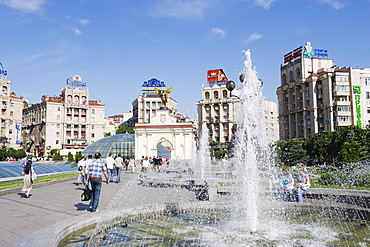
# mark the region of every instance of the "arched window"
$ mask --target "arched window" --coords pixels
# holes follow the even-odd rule
[[[295,79],[298,80],[301,78],[300,68],[297,68],[295,74]]]
[[[2,89],[2,96],[6,96],[8,91],[7,87],[5,86],[3,86]]]
[[[293,72],[291,71],[289,71],[289,82],[293,82],[294,80],[293,76]]]
[[[79,97],[80,96],[76,95],[74,97],[74,104],[79,104]]]
[[[214,91],[214,99],[218,99],[219,98],[219,94],[218,91]]]
[[[223,96],[223,98],[227,98],[228,97],[228,93],[227,90],[223,90],[222,92]]]
[[[87,100],[86,101],[86,96],[82,96],[81,99],[81,104],[85,105]]]
[[[205,92],[205,99],[208,100],[210,99],[210,93],[209,92]]]
[[[281,79],[282,81],[282,85],[286,85],[287,83],[287,78],[286,74],[283,74]]]
[[[68,95],[67,98],[67,103],[71,104],[72,102],[72,95]]]

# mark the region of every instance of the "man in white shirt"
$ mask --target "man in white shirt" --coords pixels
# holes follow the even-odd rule
[[[109,182],[113,182],[115,166],[115,163],[111,153],[110,153],[108,157],[106,159],[106,161],[105,161],[108,173],[108,178]]]
[[[124,163],[120,153],[119,153],[115,160],[116,171],[117,171],[116,183],[120,183],[121,181],[120,176],[121,178],[121,173]]]

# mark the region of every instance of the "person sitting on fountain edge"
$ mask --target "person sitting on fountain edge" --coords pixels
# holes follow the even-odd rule
[[[290,168],[287,167],[283,169],[283,173],[280,177],[280,184],[281,188],[279,190],[282,200],[285,201],[286,199],[286,195],[289,195],[289,201],[293,202],[293,196],[294,182],[293,177],[290,173]]]
[[[297,192],[298,202],[303,202],[303,198],[302,196],[306,194],[310,191],[310,180],[307,169],[305,167],[301,166],[299,170],[299,174],[298,174],[296,182],[297,182],[296,186]]]

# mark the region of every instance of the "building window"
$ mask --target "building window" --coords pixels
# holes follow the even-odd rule
[[[10,116],[13,116],[13,111],[10,111]]]
[[[370,99],[370,92],[366,92],[366,99]]]
[[[95,136],[95,134],[93,133],[91,133],[91,137],[94,138]]]
[[[205,92],[205,99],[208,100],[210,99],[210,93],[209,92]]]
[[[345,97],[341,97],[340,100],[341,101],[348,101],[348,99],[346,95]]]
[[[370,85],[370,78],[365,78],[364,80],[364,84],[367,86]]]
[[[350,121],[350,117],[348,116],[339,116],[338,118],[337,116],[337,121],[340,122],[349,122]]]
[[[92,124],[91,129],[95,129],[95,125],[93,125]]]
[[[14,107],[14,102],[10,102],[10,107]]]
[[[60,115],[56,115],[56,119],[59,120],[60,120]]]
[[[59,140],[56,140],[56,144],[59,144]]]
[[[62,109],[59,107],[57,107],[57,111],[60,111]]]
[[[92,114],[95,114],[95,109],[93,109],[91,110]]]
[[[61,132],[56,132],[56,137],[59,137],[60,133]]]
[[[10,135],[14,133],[13,132],[12,129],[9,129],[9,133]]]
[[[146,108],[150,108],[150,102],[146,102]]]
[[[348,111],[346,112],[350,111],[350,106],[337,106],[337,110],[340,111]]]
[[[156,106],[156,102],[152,102],[152,107],[155,108]]]
[[[60,124],[57,124],[57,128],[60,128]]]
[[[335,77],[335,81],[338,82],[347,82],[348,80],[348,75],[336,75]]]
[[[12,125],[13,124],[13,120],[9,120],[9,124]]]
[[[335,87],[335,91],[350,91],[349,88],[348,84],[347,86],[343,85],[338,85]]]
[[[91,122],[95,122],[95,118],[93,116],[91,119]]]

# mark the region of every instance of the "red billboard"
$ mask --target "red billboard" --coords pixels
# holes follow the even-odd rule
[[[217,69],[213,70],[208,70],[207,73],[207,80],[208,84],[226,84],[228,81],[228,79],[226,75],[222,69]]]

